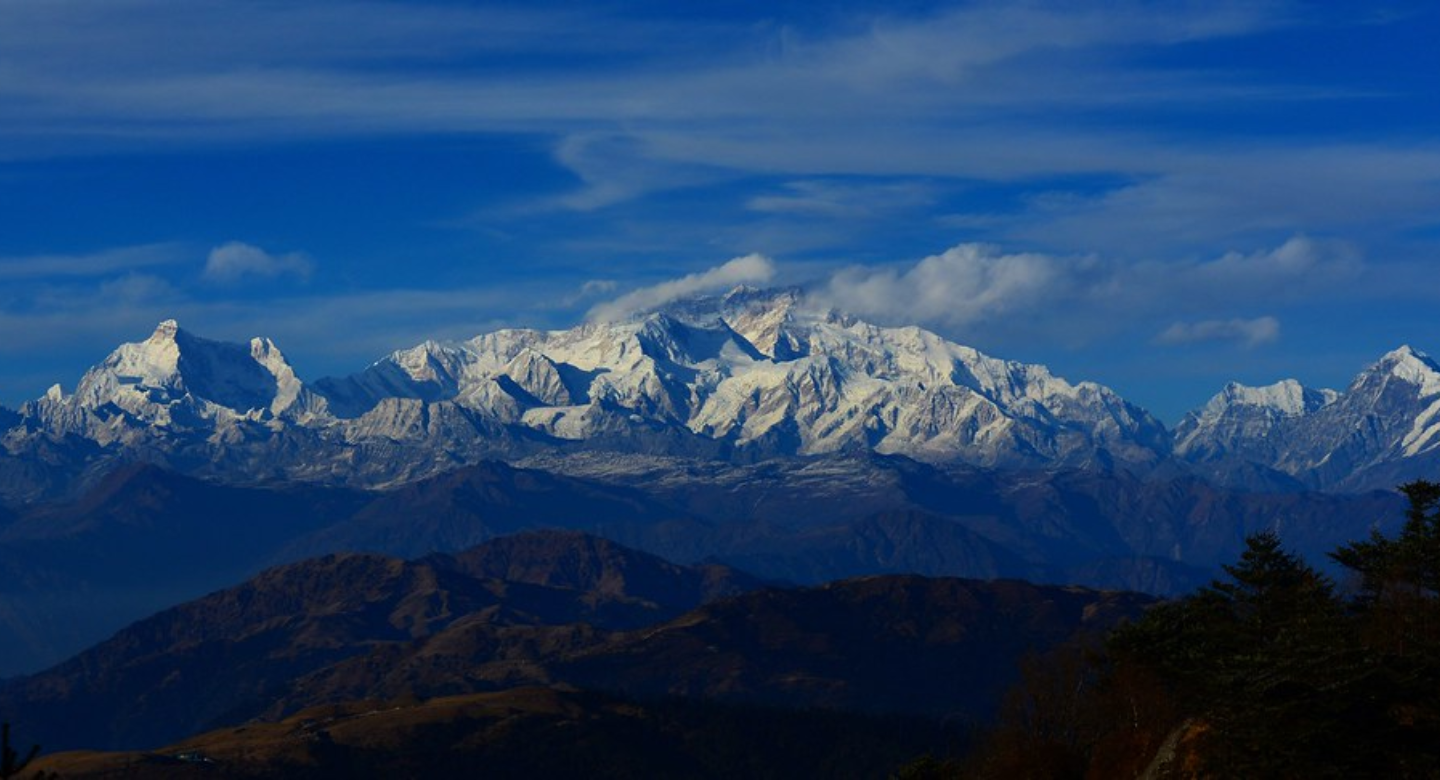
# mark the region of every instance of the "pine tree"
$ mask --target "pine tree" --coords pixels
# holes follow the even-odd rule
[[[1440,643],[1440,483],[1417,481],[1400,487],[1409,500],[1406,522],[1397,537],[1389,539],[1374,531],[1369,540],[1352,543],[1330,554],[1334,560],[1359,575],[1361,588],[1359,606],[1368,619],[1369,637],[1378,648],[1403,656],[1435,649]]]
[[[1393,539],[1374,532],[1369,540],[1353,543],[1331,553],[1334,560],[1359,575],[1361,591],[1355,605],[1355,620],[1360,626],[1369,665],[1362,700],[1368,702],[1373,716],[1360,728],[1369,735],[1376,752],[1384,755],[1398,777],[1431,777],[1440,775],[1440,484],[1420,480],[1400,487],[1410,501],[1405,524]]]
[[[10,723],[4,723],[0,728],[0,780],[6,780],[15,777],[29,765],[38,754],[40,749],[38,745],[33,746],[23,759],[20,759],[17,751],[10,746]]]
[[[1153,609],[1143,620],[1117,633],[1109,647],[1120,663],[1137,663],[1169,683],[1182,711],[1204,723],[1203,756],[1216,776],[1343,776],[1344,736],[1337,736],[1345,704],[1330,694],[1336,686],[1347,687],[1354,660],[1342,609],[1330,581],[1294,555],[1285,551],[1275,533],[1261,533],[1249,537],[1238,563],[1224,567],[1226,576],[1189,598]]]

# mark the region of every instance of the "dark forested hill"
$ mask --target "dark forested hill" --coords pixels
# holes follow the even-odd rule
[[[754,586],[757,581],[719,566],[685,568],[579,534],[545,534],[493,542],[457,556],[407,561],[370,555],[329,556],[273,569],[235,587],[157,614],[52,670],[8,683],[0,694],[0,712],[23,722],[49,747],[153,747],[214,725],[279,716],[318,704],[365,699],[413,699],[508,688],[524,684],[557,684],[643,696],[671,695],[795,706],[974,717],[988,713],[1021,656],[1137,615],[1146,597],[1006,582],[879,576],[800,590],[766,589],[702,604],[708,598]]]

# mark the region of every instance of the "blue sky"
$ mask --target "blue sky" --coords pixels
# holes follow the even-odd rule
[[[118,342],[141,339],[164,317],[211,338],[273,337],[306,379],[358,370],[384,353],[429,338],[464,338],[498,326],[568,327],[615,300],[688,276],[718,285],[742,279],[804,285],[826,300],[884,324],[920,324],[998,356],[1047,364],[1066,378],[1102,381],[1170,422],[1233,379],[1260,384],[1292,376],[1315,386],[1342,386],[1362,366],[1402,343],[1440,354],[1440,46],[1440,13],[1430,3],[696,3],[228,2],[0,0],[0,402],[14,405],[58,381],[68,388]]]

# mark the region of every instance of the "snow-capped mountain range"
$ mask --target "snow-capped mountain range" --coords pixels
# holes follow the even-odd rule
[[[503,330],[455,343],[429,342],[391,354],[356,375],[304,383],[268,338],[235,345],[203,339],[167,320],[142,342],[123,345],[87,373],[69,395],[58,388],[6,415],[0,491],[14,498],[33,498],[63,490],[76,477],[127,460],[145,460],[189,472],[245,481],[291,479],[370,485],[394,484],[485,458],[513,459],[560,450],[597,450],[745,460],[857,450],[984,467],[1121,469],[1136,473],[1182,466],[1224,480],[1345,489],[1393,485],[1396,478],[1424,475],[1440,458],[1440,371],[1430,359],[1406,347],[1386,355],[1342,392],[1306,389],[1291,379],[1262,389],[1231,384],[1172,431],[1103,385],[1059,379],[1043,367],[996,359],[918,328],[885,328],[809,306],[800,292],[737,289],[723,296],[691,299],[617,323],[591,323],[563,331]]]
[[[1296,478],[1308,486],[1335,489],[1387,488],[1414,478],[1433,478],[1440,469],[1440,368],[1431,358],[1405,345],[1391,352],[1360,373],[1343,392],[1305,389],[1292,379],[1258,389],[1231,384],[1199,410],[1188,414],[1175,431],[1175,455],[1215,474],[1233,471],[1237,464],[1258,464]]]

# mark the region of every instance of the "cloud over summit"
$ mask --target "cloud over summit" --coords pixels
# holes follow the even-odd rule
[[[1042,304],[1058,295],[1072,293],[1083,273],[1084,261],[1028,253],[1006,254],[992,246],[964,243],[938,255],[930,256],[907,268],[850,268],[841,270],[816,292],[819,299],[832,307],[859,315],[892,320],[902,315],[934,325],[964,326],[981,319],[1011,313]]]
[[[767,284],[776,274],[776,265],[768,258],[756,253],[736,258],[711,269],[635,290],[616,299],[593,307],[587,315],[587,320],[594,322],[615,321],[635,313],[654,309],[676,300],[699,294],[724,290],[745,284]]]
[[[1228,341],[1250,347],[1277,340],[1280,326],[1274,317],[1245,318],[1240,312],[1281,302],[1345,296],[1366,271],[1366,264],[1357,249],[1343,242],[1295,236],[1272,249],[1250,252],[1227,252],[1215,259],[1183,261],[1133,261],[1099,255],[1065,256],[1034,252],[1008,252],[988,244],[962,244],[909,265],[845,267],[813,287],[816,298],[826,305],[888,324],[921,324],[962,340],[983,339],[1019,330],[1072,343],[1102,334],[1147,326],[1158,344]],[[1176,315],[1191,315],[1193,319],[1176,321]]]

